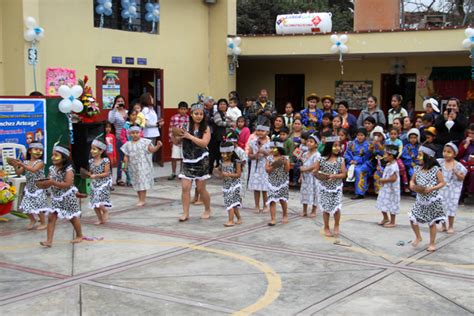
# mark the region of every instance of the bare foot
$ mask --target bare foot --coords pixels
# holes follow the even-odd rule
[[[396,224],[392,223],[385,223],[383,226],[383,227],[388,228],[392,228],[396,227]]]
[[[302,215],[302,217],[307,217],[307,212],[303,212]]]
[[[47,226],[46,224],[42,224],[40,225],[35,229],[40,231],[42,230],[44,230],[48,227]]]
[[[254,211],[254,212],[258,214],[259,213],[261,213],[261,208],[260,210],[257,206]]]
[[[196,205],[200,205],[204,204],[203,201],[197,200],[199,201],[193,201],[193,204]]]
[[[226,227],[233,227],[234,226],[234,222],[228,222],[223,225]]]
[[[94,221],[94,225],[101,225],[102,223],[100,220],[95,222]]]
[[[316,212],[311,212],[309,216],[309,218],[315,218],[316,216]]]
[[[270,226],[275,226],[276,224],[276,222],[274,221],[269,222],[267,225]]]
[[[339,236],[339,226],[334,226],[334,236],[337,237]]]
[[[189,217],[188,217],[184,215],[182,215],[179,219],[180,222],[183,222],[188,221]]]
[[[436,249],[435,245],[429,245],[429,247],[427,249],[428,252],[432,252],[436,251]]]
[[[73,243],[81,243],[83,241],[83,237],[81,236],[82,237],[77,237],[69,242]]]
[[[383,220],[379,222],[378,225],[384,226],[386,223],[389,223],[389,220]]]
[[[422,240],[423,239],[416,239],[411,243],[413,247],[417,247]]]
[[[46,241],[42,242],[40,242],[40,245],[44,247],[50,248],[52,247],[52,243],[50,243]]]
[[[30,221],[30,222],[27,227],[27,230],[32,230],[33,229],[36,222],[37,221]]]
[[[201,216],[200,218],[203,219],[209,219],[211,215],[211,210],[206,210]]]
[[[239,220],[235,223],[238,225],[241,225],[242,224],[242,220],[241,219],[237,219]]]
[[[438,231],[441,232],[447,232],[447,230],[446,226],[443,225]]]
[[[265,213],[269,212],[269,210],[268,206],[265,206],[262,210],[263,213]]]
[[[332,237],[334,236],[331,232],[329,228],[328,229],[324,229],[325,235],[327,237]]]
[[[454,234],[454,229],[453,228],[449,228],[447,231],[448,234]]]
[[[288,222],[288,217],[287,216],[283,216],[282,218],[282,222],[283,224],[287,224]]]
[[[135,205],[138,207],[143,207],[145,204],[145,202],[140,202]]]

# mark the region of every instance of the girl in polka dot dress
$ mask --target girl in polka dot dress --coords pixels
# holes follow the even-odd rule
[[[271,153],[267,158],[266,162],[265,169],[268,174],[268,197],[267,204],[270,208],[271,221],[267,224],[270,226],[276,226],[276,203],[280,202],[282,209],[282,223],[284,224],[288,222],[288,216],[287,212],[288,208],[289,188],[289,171],[290,167],[289,160],[285,155],[284,144],[278,137],[270,143]]]
[[[51,160],[53,165],[49,169],[49,179],[36,182],[37,186],[43,189],[51,187],[52,196],[51,197],[51,209],[48,216],[47,235],[47,240],[39,243],[46,248],[52,246],[57,219],[66,219],[70,221],[73,226],[77,236],[70,242],[75,243],[80,243],[83,238],[80,220],[81,210],[76,195],[78,190],[74,185],[74,171],[70,157],[70,151],[65,147],[55,144]]]
[[[326,142],[321,157],[316,163],[313,173],[319,181],[319,209],[323,211],[324,229],[326,237],[339,236],[339,224],[341,215],[343,188],[343,179],[345,179],[347,173],[344,160],[341,156],[341,146],[339,136],[331,136],[326,138]],[[329,219],[330,215],[334,215],[334,235],[331,231],[329,225]]]
[[[97,225],[106,223],[108,219],[108,209],[112,207],[112,204],[110,200],[110,190],[112,186],[112,178],[110,170],[110,161],[107,155],[106,150],[107,146],[104,139],[97,138],[92,142],[91,149],[91,153],[92,159],[89,160],[89,173],[91,180],[90,208],[94,209],[98,218],[98,222],[94,223]]]
[[[234,226],[234,214],[237,218],[237,224],[241,224],[241,218],[239,210],[242,202],[240,191],[242,187],[241,184],[241,172],[242,168],[241,163],[234,151],[234,144],[231,142],[223,142],[220,147],[220,151],[222,159],[222,163],[220,167],[223,179],[223,192],[224,202],[228,216],[228,222],[223,225],[226,227],[230,227]]]
[[[436,153],[434,145],[426,144],[419,148],[418,162],[420,160],[421,166],[415,166],[414,174],[410,182],[410,189],[417,193],[416,202],[408,214],[410,222],[416,238],[412,243],[414,247],[418,246],[422,239],[420,232],[419,224],[428,224],[430,229],[430,242],[427,250],[431,252],[436,250],[435,244],[437,228],[435,224],[445,222],[446,216],[443,207],[442,197],[438,191],[445,186],[445,182],[441,168],[435,158]]]
[[[26,186],[25,186],[23,198],[20,205],[20,209],[27,215],[30,220],[30,222],[26,229],[30,230],[33,229],[36,222],[35,214],[39,216],[40,224],[35,230],[42,230],[46,229],[45,212],[48,212],[50,209],[47,204],[46,192],[36,186],[36,181],[45,177],[44,170],[43,154],[44,150],[42,143],[38,142],[33,142],[29,144],[27,156],[27,160],[23,162],[17,160],[15,163],[16,171],[17,175],[25,174],[26,180]]]

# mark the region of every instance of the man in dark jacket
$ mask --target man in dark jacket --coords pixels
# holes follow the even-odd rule
[[[249,111],[249,116],[250,126],[254,127],[259,122],[261,117],[265,117],[271,120],[275,117],[277,113],[272,101],[268,100],[268,93],[266,89],[261,89],[258,100],[254,102]]]

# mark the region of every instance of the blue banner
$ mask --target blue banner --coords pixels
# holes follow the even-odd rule
[[[10,143],[21,144],[28,148],[28,144],[34,141],[41,141],[46,149],[47,148],[46,137],[46,99],[4,99],[0,98],[0,143]],[[45,157],[47,157],[47,153],[45,151]]]

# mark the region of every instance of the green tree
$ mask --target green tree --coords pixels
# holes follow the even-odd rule
[[[333,31],[337,32],[348,31],[352,31],[353,27],[353,12],[354,6],[351,0],[254,0],[237,0],[237,32],[240,34],[275,34],[275,22],[277,14],[283,14],[307,12],[332,12],[332,17]]]

